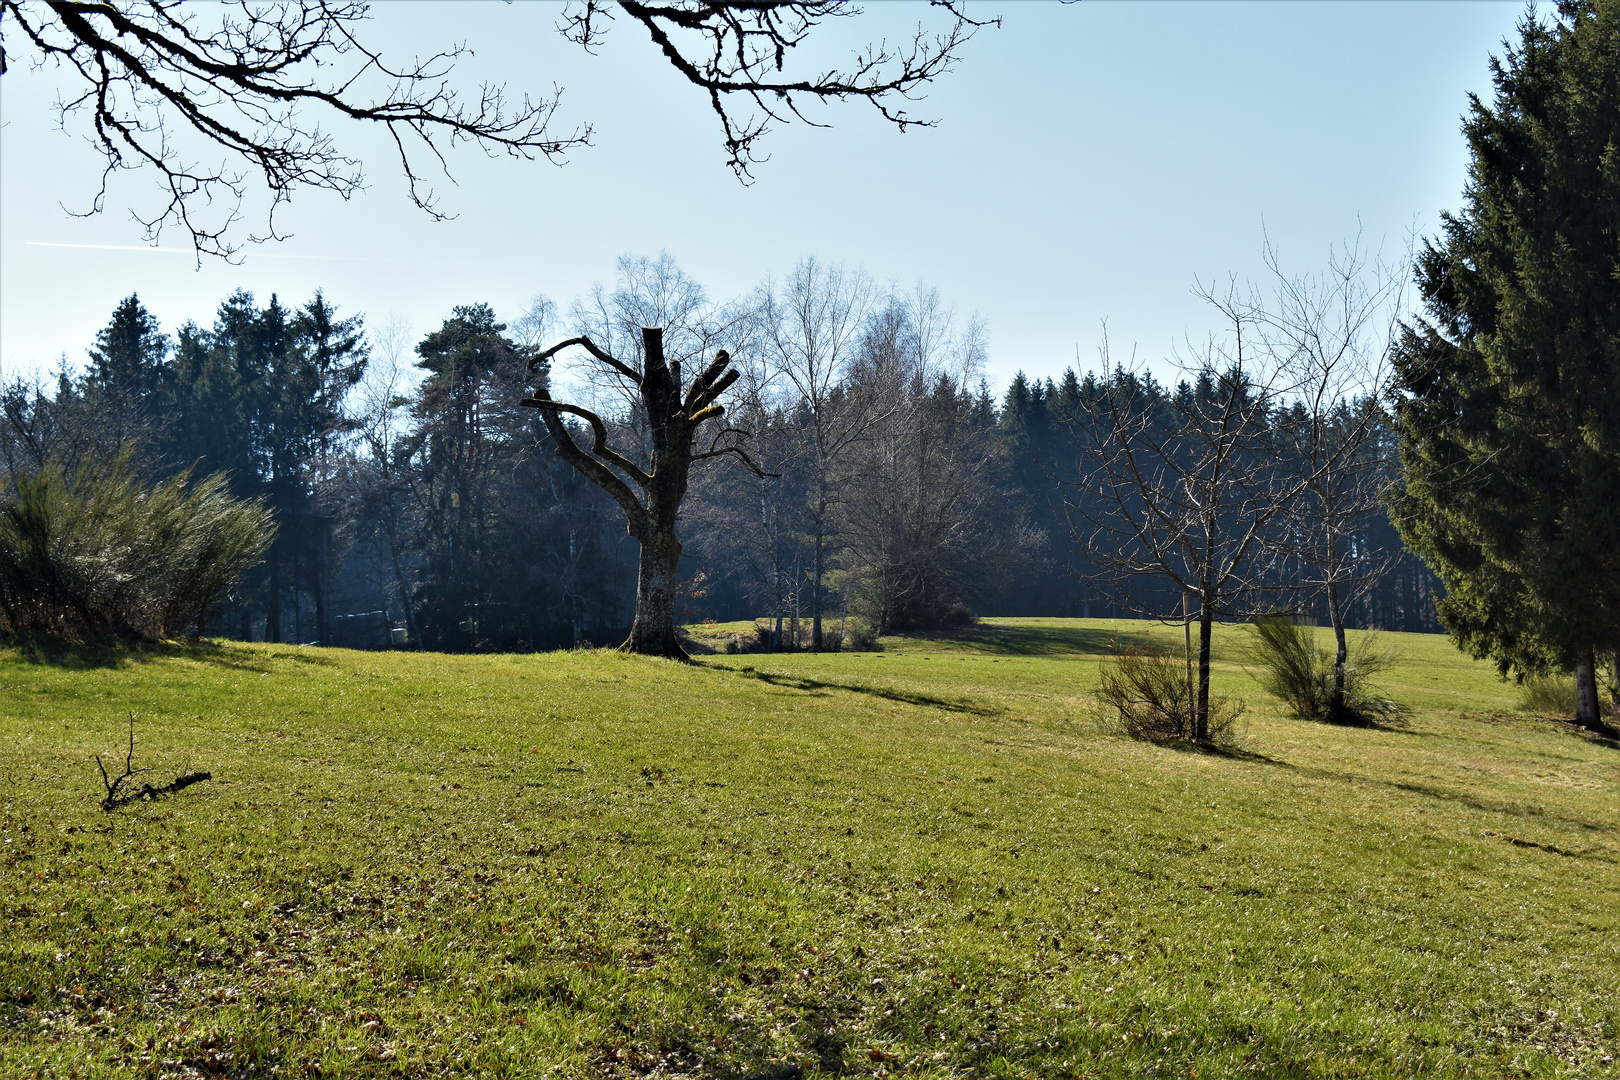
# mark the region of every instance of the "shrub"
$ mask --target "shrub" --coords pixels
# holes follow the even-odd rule
[[[1159,743],[1196,742],[1195,710],[1184,659],[1176,656],[1171,650],[1152,643],[1121,644],[1116,636],[1112,643],[1112,655],[1102,662],[1098,695],[1105,722],[1114,724],[1131,737]],[[1211,694],[1208,706],[1208,743],[1227,746],[1236,741],[1236,723],[1242,713],[1242,704]]]
[[[189,628],[197,635],[244,570],[258,562],[274,534],[269,513],[260,503],[232,499],[218,473],[192,486],[189,471],[149,488],[135,478],[126,452],[109,463],[85,463],[69,481],[59,463],[49,461],[37,474],[12,476],[13,495],[0,504],[0,632],[170,637]]]
[[[877,626],[864,618],[850,617],[844,623],[841,644],[841,649],[849,651],[873,652],[882,650]]]
[[[1574,678],[1566,673],[1554,675],[1532,676],[1525,679],[1521,687],[1519,704],[1521,709],[1538,715],[1570,717],[1576,713],[1578,694]]]
[[[1300,717],[1361,726],[1400,718],[1405,709],[1399,704],[1376,693],[1370,679],[1395,661],[1394,652],[1380,647],[1372,635],[1361,635],[1351,644],[1346,664],[1342,699],[1335,696],[1334,655],[1317,643],[1315,629],[1283,615],[1255,617],[1251,629],[1250,656],[1263,669],[1258,681],[1266,691],[1284,702]]]

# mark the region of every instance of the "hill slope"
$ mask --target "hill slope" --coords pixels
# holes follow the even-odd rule
[[[1346,730],[1284,718],[1236,664],[1237,630],[1222,627],[1220,687],[1250,702],[1243,753],[1217,756],[1141,745],[1103,731],[1087,713],[1107,621],[999,620],[951,638],[890,640],[884,653],[707,657],[697,666],[595,653],[475,657],[246,646],[0,653],[4,854],[0,872],[0,1072],[9,1075],[648,1075],[1191,1076],[1620,1076],[1620,750],[1511,712],[1513,692],[1437,638],[1388,635],[1408,656],[1387,685],[1417,711],[1402,729]],[[122,761],[133,711],[137,767],[212,770],[213,781],[103,815],[94,756]]]

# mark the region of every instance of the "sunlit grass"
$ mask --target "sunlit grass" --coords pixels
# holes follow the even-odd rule
[[[5,822],[0,891],[0,1075],[657,1075],[1190,1076],[1615,1075],[1620,1033],[1620,750],[1514,712],[1518,692],[1435,637],[1386,635],[1405,657],[1383,684],[1414,711],[1401,728],[1343,729],[1286,718],[1243,671],[1240,630],[1221,628],[1216,689],[1248,700],[1242,752],[1223,756],[1163,749],[1108,735],[1090,714],[1098,661],[1113,630],[1179,639],[1180,629],[1098,620],[997,620],[935,639],[886,639],[881,653],[706,656],[693,666],[600,653],[470,657],[234,645],[192,650],[15,650],[0,655],[0,738]],[[122,757],[130,712],[136,714],[136,764],[215,775],[174,797],[103,815],[93,755]]]

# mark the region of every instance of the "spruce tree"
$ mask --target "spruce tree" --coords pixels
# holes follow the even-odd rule
[[[1406,477],[1393,509],[1403,537],[1433,568],[1447,589],[1439,613],[1460,647],[1520,676],[1553,668],[1577,671],[1579,723],[1600,728],[1595,661],[1620,643],[1620,2],[1561,3],[1556,21],[1527,16],[1503,60],[1493,59],[1494,105],[1473,98],[1463,127],[1473,155],[1461,213],[1444,217],[1442,236],[1426,244],[1416,270],[1427,317],[1408,329],[1398,362],[1401,451]]]
[[[165,363],[170,341],[162,334],[157,319],[150,314],[134,293],[118,304],[107,326],[98,333],[95,347],[88,351],[89,368],[78,389],[109,446],[150,442],[164,419],[158,396],[167,389],[169,369]],[[149,456],[150,447],[143,447]]]
[[[412,408],[418,427],[405,446],[416,467],[416,495],[424,526],[425,583],[420,598],[424,638],[434,647],[472,648],[492,639],[488,622],[503,600],[496,589],[506,570],[497,555],[503,495],[500,472],[512,464],[511,430],[528,419],[516,406],[526,374],[528,354],[504,334],[507,328],[487,304],[455,306],[452,316],[417,345],[418,367],[427,372]]]
[[[164,380],[164,361],[170,344],[160,329],[157,319],[150,314],[134,293],[118,304],[108,325],[98,333],[95,347],[89,351],[90,364],[85,383],[85,389],[114,398],[138,401],[157,391]]]

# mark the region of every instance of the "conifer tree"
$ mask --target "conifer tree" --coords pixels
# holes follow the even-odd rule
[[[1395,504],[1395,518],[1406,542],[1427,560],[1447,588],[1440,614],[1460,647],[1521,675],[1558,667],[1577,671],[1579,723],[1599,728],[1596,658],[1620,644],[1620,202],[1620,2],[1564,2],[1552,23],[1528,15],[1503,60],[1492,59],[1495,103],[1472,98],[1464,127],[1473,155],[1461,213],[1444,217],[1443,236],[1428,243],[1416,267],[1427,318],[1408,329],[1398,363],[1404,487]]]
[[[155,398],[166,389],[168,339],[162,334],[158,323],[134,293],[118,304],[109,323],[98,333],[95,347],[88,351],[89,368],[79,390],[95,417],[101,434],[111,446],[148,442],[161,423],[163,410]]]
[[[483,610],[496,602],[503,569],[495,552],[503,493],[498,482],[504,464],[509,464],[519,389],[526,378],[528,355],[504,333],[507,329],[487,303],[456,306],[451,317],[417,344],[418,367],[427,372],[412,409],[418,426],[405,447],[415,463],[416,496],[423,523],[426,571],[421,614],[428,643],[436,647],[473,647],[488,636]]]
[[[140,399],[156,391],[163,381],[164,363],[169,344],[157,321],[143,305],[135,293],[118,304],[108,325],[98,333],[95,347],[89,351],[90,366],[85,386],[115,398]]]

